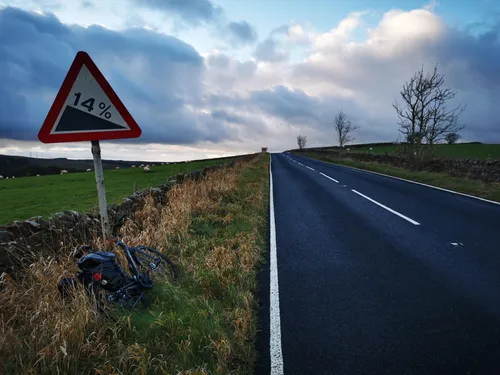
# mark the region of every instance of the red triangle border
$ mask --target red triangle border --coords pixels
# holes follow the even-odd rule
[[[140,128],[103,75],[87,53],[83,51],[79,51],[76,56],[47,115],[39,132],[38,137],[41,142],[46,143],[74,142],[134,138],[140,137],[142,132]],[[112,130],[108,131],[58,134],[50,134],[51,131],[60,113],[63,109],[66,100],[74,84],[83,65],[85,65],[108,97],[111,103],[116,109],[130,128],[130,130],[122,131],[116,131]]]

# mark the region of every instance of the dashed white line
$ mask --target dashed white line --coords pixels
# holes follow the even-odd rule
[[[314,169],[308,166],[304,166],[307,168],[311,170],[316,171]]]
[[[386,206],[361,193],[353,189],[351,189],[353,192],[374,203],[381,207],[411,223],[415,225],[420,225],[420,223]]]
[[[270,233],[270,351],[271,375],[283,375],[284,371],[282,351],[281,334],[280,310],[279,301],[279,283],[278,278],[277,255],[275,220],[273,193],[273,183],[271,165],[271,156],[270,163]]]
[[[365,169],[347,166],[337,164],[329,162],[320,161],[327,164],[338,166],[345,168],[352,169],[367,173],[374,174],[394,179],[404,181],[410,183],[419,185],[443,191],[450,193],[467,197],[479,200],[497,205],[500,205],[500,202],[490,200],[476,196],[447,189],[415,181],[393,176],[387,174],[371,171]],[[306,156],[301,156],[315,161],[319,161],[321,160],[316,159]]]
[[[339,181],[321,172],[320,173],[321,175],[337,183],[339,183]]]

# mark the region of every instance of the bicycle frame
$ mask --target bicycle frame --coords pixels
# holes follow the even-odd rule
[[[132,269],[133,274],[135,280],[140,273],[140,272],[132,256],[130,249],[127,245],[120,241],[116,241],[114,245],[121,247],[124,251],[128,262]]]

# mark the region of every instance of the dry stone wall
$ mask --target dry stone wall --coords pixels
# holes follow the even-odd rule
[[[58,256],[67,256],[77,245],[91,243],[93,239],[102,235],[99,215],[92,213],[82,213],[69,211],[59,212],[49,219],[39,216],[33,217],[27,220],[15,221],[0,227],[0,273],[7,272],[15,276],[16,272],[28,265],[40,256],[54,256],[57,260]],[[171,178],[157,188],[149,188],[138,191],[123,200],[120,205],[112,204],[108,206],[108,213],[113,226],[123,216],[131,216],[142,207],[147,196],[151,195],[159,202],[163,202],[167,193],[174,185],[182,183],[186,179],[200,180],[209,172],[221,168],[226,168],[234,166],[236,160],[232,161],[223,165],[211,166],[189,173],[179,174]],[[238,158],[237,160],[249,160],[256,156],[252,154]]]

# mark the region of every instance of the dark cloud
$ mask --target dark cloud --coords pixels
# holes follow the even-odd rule
[[[387,127],[387,121],[383,118],[369,118],[363,108],[351,99],[325,95],[321,96],[312,96],[299,89],[292,89],[279,85],[270,89],[250,91],[247,96],[235,95],[213,95],[208,98],[208,103],[212,106],[227,109],[223,111],[215,111],[217,117],[226,121],[242,123],[242,119],[233,115],[229,110],[237,112],[242,111],[255,114],[264,114],[272,118],[272,122],[276,124],[284,124],[302,129],[303,131],[316,134],[316,139],[310,138],[317,145],[333,144],[336,142],[333,127],[333,120],[338,111],[342,109],[348,114],[351,121],[362,128],[355,135],[357,140],[361,142],[390,141],[396,141],[398,135],[395,125],[391,128]],[[246,118],[246,124],[251,123]],[[267,132],[261,129],[263,135]]]
[[[250,94],[250,99],[252,103],[265,112],[274,116],[281,117],[287,121],[295,123],[308,122],[315,122],[319,120],[318,115],[322,114],[317,112],[321,107],[322,103],[322,99],[316,99],[309,96],[302,90],[291,90],[283,86],[278,86],[268,90],[254,91]]]
[[[221,8],[214,5],[212,1],[208,0],[131,0],[137,5],[141,7],[146,7],[155,10],[160,10],[166,12],[172,13],[180,17],[185,21],[192,24],[197,25],[202,22],[213,22],[217,20],[222,16],[223,12]]]
[[[26,98],[20,94],[8,92],[5,88],[0,87],[0,138],[17,139],[22,139],[26,130],[24,126],[23,117],[27,115],[28,111],[28,104]]]
[[[233,139],[242,142],[248,142],[249,140],[260,141],[271,135],[269,128],[266,124],[266,122],[261,119],[261,114],[257,114],[253,112],[246,112],[246,114],[240,114],[233,111],[229,111],[225,109],[215,109],[217,110],[212,110],[211,115],[217,123],[222,123],[224,122],[231,125],[232,131],[235,135]],[[240,106],[239,109],[244,109],[244,106]]]
[[[248,121],[245,118],[236,114],[231,114],[224,110],[215,110],[211,112],[211,116],[216,120],[226,121],[227,122],[235,124],[244,124]]]
[[[286,25],[282,25],[276,28],[271,31],[270,35],[282,35],[287,33],[290,27],[288,24],[284,24]]]
[[[262,61],[275,62],[279,62],[286,61],[289,57],[289,52],[285,50],[280,48],[280,43],[273,37],[271,36],[260,43],[259,43],[256,49],[254,54],[256,58]]]
[[[197,26],[203,23],[215,26],[216,33],[233,46],[240,46],[253,43],[257,40],[258,36],[254,27],[245,21],[236,22],[236,21],[227,22],[223,9],[217,6],[210,0],[132,0],[136,5],[158,11],[162,11],[168,16],[174,15],[189,24]]]
[[[210,105],[221,107],[230,107],[234,109],[243,109],[250,112],[257,113],[263,113],[280,119],[292,124],[300,124],[306,122],[312,125],[316,125],[321,124],[323,118],[330,107],[331,103],[322,98],[316,98],[308,95],[303,91],[298,89],[292,90],[280,85],[267,90],[254,90],[249,92],[248,96],[234,95],[212,95],[209,99]],[[229,114],[225,111],[217,111],[212,114],[231,122],[238,122],[240,119]]]
[[[290,50],[300,45],[310,44],[310,41],[303,38],[303,40],[297,39],[292,42],[289,38],[290,31],[294,24],[291,25],[283,25],[276,28],[271,31],[266,39],[259,43],[254,52],[254,56],[261,61],[274,62],[280,62],[287,61],[290,56]]]
[[[257,70],[257,64],[253,61],[247,61],[241,62],[221,53],[209,55],[206,59],[206,63],[208,74],[207,73],[206,85],[215,88],[220,91],[227,92],[233,89],[235,85],[251,80]]]
[[[496,26],[475,35],[449,28],[437,29],[436,34],[409,35],[386,26],[378,32],[383,43],[373,41],[354,43],[331,36],[323,39],[319,47],[317,38],[311,40],[311,58],[302,58],[300,63],[289,63],[281,65],[261,64],[256,60],[240,61],[216,51],[203,59],[193,47],[176,38],[138,28],[132,28],[118,32],[98,26],[82,27],[65,25],[52,15],[41,16],[12,8],[0,10],[0,34],[10,38],[0,38],[0,138],[35,140],[39,128],[76,52],[83,49],[89,52],[143,129],[143,135],[138,142],[193,144],[205,141],[216,142],[249,140],[268,141],[278,149],[287,142],[282,135],[300,129],[305,130],[311,143],[330,144],[335,142],[332,126],[333,117],[342,108],[360,128],[356,137],[358,141],[392,141],[397,139],[397,120],[392,105],[405,81],[423,64],[430,69],[437,61],[442,72],[446,74],[446,85],[458,90],[457,100],[469,105],[462,118],[467,127],[462,133],[464,140],[500,142],[500,74],[495,64],[500,60],[500,29]],[[285,37],[286,27],[275,29],[256,49],[255,56],[260,61],[281,62],[288,59]],[[208,22],[214,17],[198,17],[199,22]],[[412,28],[413,33],[428,32],[422,28]],[[182,2],[168,2],[171,7]]]
[[[254,74],[257,68],[256,63],[252,61],[241,62],[237,60],[232,59],[228,56],[224,54],[220,53],[218,54],[212,54],[207,57],[206,61],[208,66],[212,69],[225,71],[229,73],[228,71],[238,78],[244,78],[250,76]]]
[[[0,138],[24,140],[36,140],[38,131],[77,51],[84,50],[89,53],[142,128],[143,136],[134,142],[183,143],[196,143],[202,141],[216,142],[233,137],[224,126],[222,121],[217,122],[213,117],[196,109],[203,95],[202,81],[205,69],[203,59],[193,47],[176,38],[140,29],[129,29],[122,32],[112,31],[99,26],[84,27],[63,25],[55,16],[30,13],[14,8],[5,8],[0,11],[0,35],[9,35],[9,38],[0,38]]]
[[[234,45],[238,45],[251,44],[255,42],[258,38],[257,33],[254,27],[244,20],[239,22],[231,22],[227,25],[228,37],[227,39]]]

